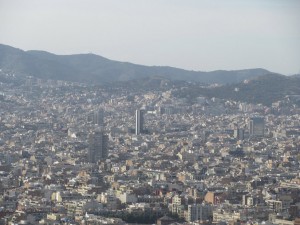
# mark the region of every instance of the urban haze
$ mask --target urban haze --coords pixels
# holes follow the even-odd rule
[[[131,225],[300,225],[300,217],[300,0],[227,0],[186,0],[147,1],[143,0],[26,0],[0,0],[0,225],[35,224],[54,225],[58,224],[91,225],[96,224]]]

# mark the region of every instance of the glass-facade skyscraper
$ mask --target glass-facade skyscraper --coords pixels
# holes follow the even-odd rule
[[[144,110],[138,109],[140,110],[136,110],[136,117],[135,132],[136,135],[141,135],[139,134],[143,133],[144,125]]]
[[[91,163],[95,163],[100,160],[106,159],[108,155],[108,136],[101,130],[97,130],[99,131],[95,131],[89,135],[88,140],[88,161]]]
[[[249,132],[250,136],[264,136],[264,131],[265,127],[264,118],[262,117],[252,117],[254,118],[250,118],[249,125]]]

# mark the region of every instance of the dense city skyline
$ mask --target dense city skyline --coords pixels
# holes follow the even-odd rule
[[[34,224],[114,225],[300,225],[300,1],[294,0],[165,0],[161,1],[129,0],[0,0],[0,225]]]
[[[279,99],[273,99],[270,105],[252,103],[223,98],[207,97],[199,95],[190,96],[194,88],[217,89],[210,85],[194,82],[169,82],[146,89],[138,86],[133,88],[126,82],[122,85],[100,86],[60,80],[43,79],[0,70],[1,91],[0,100],[0,225],[27,224],[101,224],[122,225],[145,224],[168,225],[241,225],[245,224],[262,225],[298,225],[300,220],[299,216],[300,200],[299,152],[300,146],[300,95],[283,96]],[[281,76],[295,82],[300,78]],[[188,95],[184,95],[184,90],[189,90]],[[273,79],[278,79],[278,75],[273,75]]]

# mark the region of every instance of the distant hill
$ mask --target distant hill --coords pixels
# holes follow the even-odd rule
[[[100,84],[118,81],[125,81],[137,79],[142,79],[148,77],[160,77],[166,79],[177,80],[196,81],[206,83],[214,83],[227,84],[236,83],[259,76],[264,75],[270,72],[263,69],[251,69],[228,71],[221,70],[209,72],[191,71],[165,66],[148,66],[138,65],[126,62],[120,62],[111,60],[97,55],[91,54],[61,55],[57,55],[43,51],[25,51],[5,45],[0,45],[0,68],[12,71],[18,73],[46,79],[63,80],[79,82],[83,82],[96,83]]]
[[[193,88],[181,90],[178,91],[174,94],[178,97],[184,97],[189,96],[192,98],[199,96],[215,97],[219,98],[251,103],[267,105],[269,106],[274,102],[284,99],[288,95],[300,95],[300,76],[285,76],[277,74],[268,74],[263,76],[257,77],[253,79],[246,82],[242,82],[237,84],[233,84],[225,85],[220,87],[212,88]]]
[[[231,85],[225,86],[218,88],[216,93],[219,97],[224,95],[228,98],[235,100],[242,100],[246,102],[255,103],[261,103],[265,105],[271,105],[271,103],[281,100],[288,95],[300,95],[300,77],[291,77],[275,74],[269,74],[257,78],[252,80],[247,83],[241,83],[238,85]]]

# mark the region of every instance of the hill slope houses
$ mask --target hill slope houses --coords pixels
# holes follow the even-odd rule
[[[270,106],[274,102],[284,99],[287,95],[300,95],[300,77],[296,76],[287,76],[271,73],[247,81],[236,84],[231,84],[213,88],[204,88],[196,87],[182,90],[178,90],[175,94],[177,97],[184,97],[189,96],[193,98],[199,96],[214,97],[231,100],[252,103],[257,104],[261,104]]]

